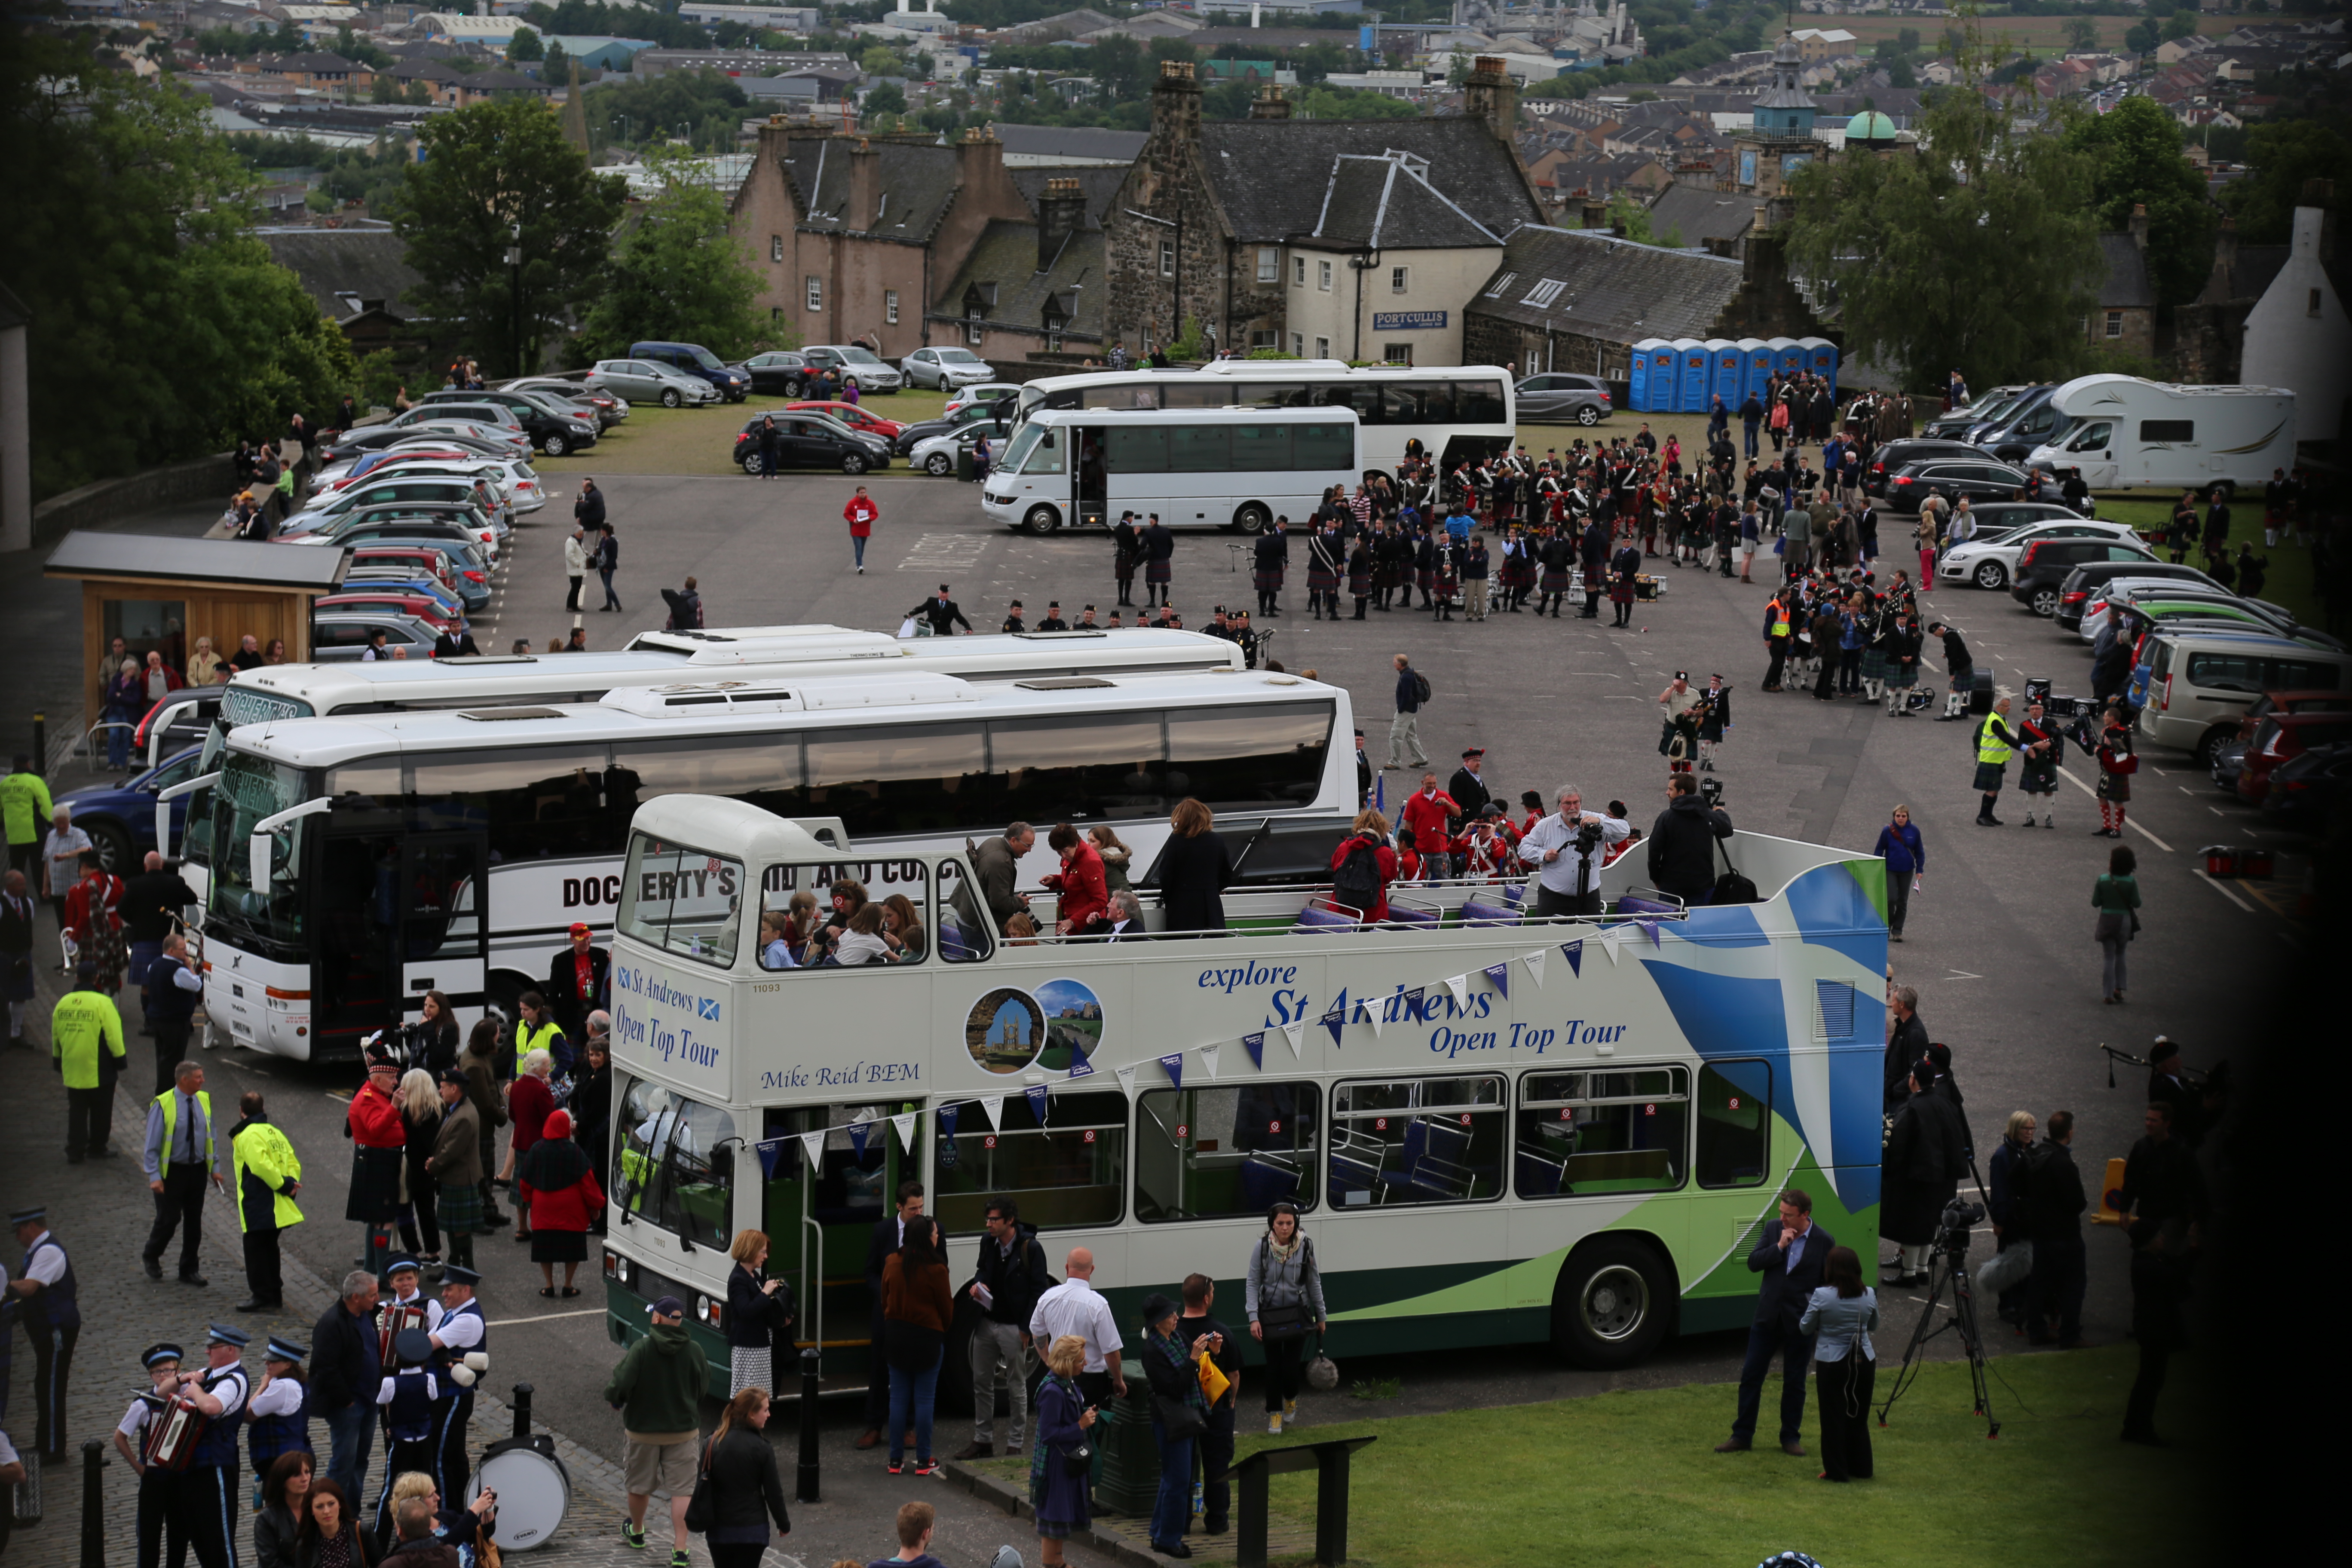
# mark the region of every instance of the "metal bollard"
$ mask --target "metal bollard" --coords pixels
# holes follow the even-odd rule
[[[108,1466],[103,1441],[89,1438],[81,1445],[84,1468],[81,1529],[80,1568],[107,1568],[101,1472]]]
[[[531,1405],[534,1385],[529,1382],[520,1382],[512,1386],[513,1436],[517,1437],[530,1436]]]
[[[821,1353],[815,1347],[802,1351],[800,1359],[802,1370],[800,1448],[795,1500],[808,1504],[819,1501],[820,1473],[819,1452],[820,1416],[819,1399]]]

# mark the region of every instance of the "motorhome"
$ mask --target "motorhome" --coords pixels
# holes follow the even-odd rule
[[[2079,467],[2088,487],[2099,490],[2143,486],[2204,490],[2259,486],[2279,470],[2292,470],[2296,461],[2294,394],[2284,388],[2232,385],[2172,385],[2105,373],[2077,378],[2061,386],[2051,400],[2062,416],[2054,433],[2026,458],[2029,466],[2061,474]]]

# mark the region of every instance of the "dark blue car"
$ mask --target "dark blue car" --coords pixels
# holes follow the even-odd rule
[[[133,774],[124,784],[93,786],[57,795],[55,805],[70,809],[72,824],[88,833],[110,872],[125,877],[138,873],[147,852],[157,848],[155,835],[156,797],[162,790],[197,776],[201,746],[178,751],[154,768]],[[188,796],[183,795],[171,802],[175,848],[182,846]]]

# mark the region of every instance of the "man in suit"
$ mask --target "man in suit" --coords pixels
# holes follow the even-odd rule
[[[1783,1453],[1801,1458],[1805,1451],[1800,1441],[1805,1403],[1805,1376],[1813,1338],[1799,1331],[1799,1322],[1812,1290],[1822,1283],[1824,1265],[1835,1238],[1811,1221],[1810,1194],[1793,1186],[1780,1194],[1778,1218],[1766,1223],[1759,1244],[1748,1258],[1748,1268],[1764,1275],[1739,1384],[1738,1410],[1730,1439],[1717,1446],[1717,1453],[1750,1450],[1759,1415],[1763,1382],[1776,1354],[1781,1359],[1784,1383],[1780,1406],[1780,1444]]]
[[[21,1048],[34,1048],[25,1034],[25,1007],[34,994],[33,962],[36,909],[24,871],[12,868],[5,876],[5,893],[0,893],[0,979],[8,1000],[7,1045]]]
[[[1910,1095],[1908,1081],[1912,1066],[1927,1054],[1930,1041],[1924,1026],[1916,1016],[1917,994],[1913,986],[1895,986],[1890,999],[1890,1008],[1896,1025],[1885,1048],[1884,1074],[1884,1110],[1890,1114],[1901,1108]]]
[[[1139,902],[1131,891],[1121,889],[1110,895],[1106,912],[1092,921],[1083,934],[1107,937],[1112,941],[1141,939],[1146,933]]]
[[[945,637],[952,635],[955,626],[960,624],[967,634],[973,630],[971,625],[950,595],[950,584],[941,584],[936,595],[923,601],[908,612],[908,618],[919,617],[929,623],[932,637]]]
[[[1473,747],[1462,752],[1462,765],[1452,777],[1445,793],[1459,805],[1465,819],[1475,818],[1492,797],[1482,776],[1484,749]]]
[[[569,927],[567,948],[553,956],[543,993],[568,1040],[583,1040],[587,1012],[609,1005],[609,952],[593,946],[591,927],[576,921]]]
[[[866,1407],[867,1428],[856,1441],[856,1447],[867,1450],[880,1444],[888,1414],[888,1369],[883,1354],[885,1327],[882,1302],[882,1276],[887,1260],[901,1247],[907,1222],[924,1213],[924,1187],[919,1180],[908,1180],[899,1184],[895,1213],[877,1221],[872,1230],[864,1274],[870,1292],[871,1348]]]

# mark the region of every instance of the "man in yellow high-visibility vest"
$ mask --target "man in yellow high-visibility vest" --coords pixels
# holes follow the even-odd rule
[[[249,1297],[236,1308],[240,1313],[276,1310],[283,1307],[279,1234],[305,1218],[294,1201],[301,1187],[302,1164],[284,1133],[269,1121],[262,1094],[248,1090],[239,1098],[240,1119],[227,1135],[232,1173],[230,1192],[241,1226]]]
[[[1983,796],[1976,823],[1980,826],[2001,826],[1992,813],[2004,781],[2005,764],[2023,742],[2008,725],[2011,700],[2002,696],[1993,704],[1993,710],[1977,732],[1978,760],[1974,785]]]
[[[126,1050],[120,1015],[111,997],[98,989],[99,973],[96,965],[85,960],[78,968],[76,988],[59,1000],[52,1015],[51,1054],[68,1095],[67,1159],[76,1164],[89,1157],[110,1157],[115,1152],[109,1142],[113,1089]]]

